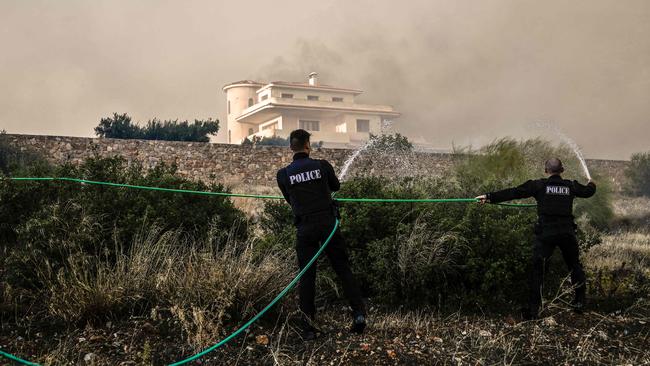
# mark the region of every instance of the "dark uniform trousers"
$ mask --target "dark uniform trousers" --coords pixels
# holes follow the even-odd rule
[[[579,251],[577,239],[574,233],[559,233],[551,236],[536,236],[534,244],[532,260],[532,270],[530,278],[530,298],[529,302],[532,312],[536,313],[539,309],[541,305],[544,273],[547,267],[548,261],[553,253],[555,247],[559,247],[565,263],[570,271],[572,284],[575,288],[575,301],[584,303],[586,294],[586,277],[581,263],[579,259]]]
[[[326,213],[301,217],[297,226],[297,240],[296,247],[299,266],[301,270],[305,267],[317,252],[322,244],[326,241],[335,224],[335,219],[332,213]],[[324,251],[330,262],[333,269],[342,283],[344,293],[356,315],[364,313],[364,305],[360,289],[352,274],[344,241],[338,228]],[[307,270],[301,279],[299,285],[300,309],[307,317],[313,320],[316,312],[315,299],[316,263]]]

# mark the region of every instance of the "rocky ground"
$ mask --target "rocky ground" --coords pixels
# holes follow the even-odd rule
[[[565,364],[576,365],[606,364],[633,365],[650,364],[650,308],[642,302],[626,310],[610,313],[591,311],[578,315],[558,305],[546,310],[544,319],[525,322],[513,315],[475,316],[432,314],[426,311],[397,313],[388,313],[378,310],[372,312],[367,333],[361,336],[347,333],[348,319],[344,311],[329,310],[321,316],[320,323],[323,333],[316,341],[304,343],[290,316],[275,316],[275,322],[266,321],[222,348],[191,364],[216,365],[425,365]],[[196,350],[188,347],[178,325],[170,319],[160,317],[156,320],[143,318],[72,329],[46,327],[33,318],[21,327],[14,322],[1,324],[0,348],[20,356],[43,364],[100,365],[164,365],[190,355]],[[232,328],[226,327],[209,342],[217,341]],[[6,358],[0,364],[8,364]]]

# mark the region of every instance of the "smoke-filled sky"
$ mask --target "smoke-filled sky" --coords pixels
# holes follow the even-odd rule
[[[303,81],[310,70],[319,72],[322,83],[365,90],[363,102],[393,105],[404,114],[396,122],[396,129],[412,137],[423,137],[438,148],[472,144],[476,146],[506,135],[522,138],[546,134],[530,126],[537,121],[553,122],[579,143],[588,157],[626,159],[635,151],[650,151],[650,0],[545,0],[413,0],[397,2],[393,0],[250,1],[77,0],[0,0],[0,128],[12,133],[91,136],[101,117],[125,111],[136,120],[214,118],[224,121],[225,97],[220,87],[229,82],[244,79]]]

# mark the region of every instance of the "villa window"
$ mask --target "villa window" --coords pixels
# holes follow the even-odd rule
[[[309,131],[320,131],[319,121],[313,120],[299,120],[299,128],[302,129]]]
[[[231,107],[230,100],[228,100],[227,105],[227,110],[228,114],[231,114]]]
[[[281,96],[281,98],[286,98],[290,99],[293,98],[293,94],[286,93],[282,93]]]
[[[262,101],[267,100],[268,98],[268,94],[265,94],[261,96],[260,99]]]
[[[307,100],[314,101],[318,101],[319,99],[319,97],[318,96],[308,95],[307,98]]]
[[[370,121],[365,119],[357,119],[356,122],[357,132],[367,133],[370,132]]]
[[[249,98],[248,101],[248,107],[249,107],[253,106],[254,102],[253,98]]]
[[[332,97],[332,101],[335,102],[343,102],[343,98],[341,97]]]
[[[249,128],[248,133],[248,135],[252,135],[254,134],[254,130],[253,128]]]

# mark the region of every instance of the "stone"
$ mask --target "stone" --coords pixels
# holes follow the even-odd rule
[[[84,361],[85,363],[89,363],[93,362],[96,358],[96,355],[93,353],[88,353],[84,355]]]
[[[267,335],[259,335],[257,336],[256,337],[256,343],[259,345],[263,345],[265,346],[269,344],[269,339]]]
[[[491,337],[492,335],[490,331],[486,330],[480,330],[479,332],[479,336],[484,337]]]
[[[557,322],[551,315],[543,320],[544,325],[551,327],[553,327],[557,325]]]

